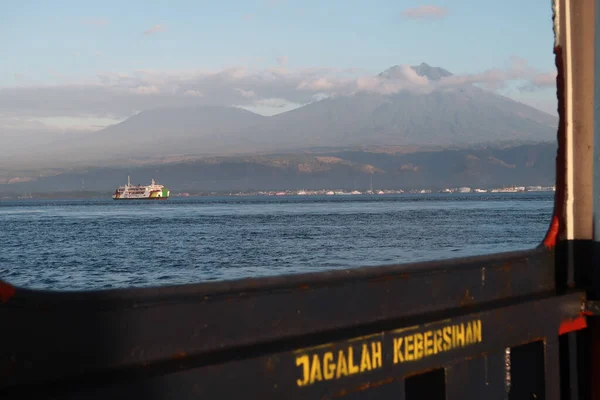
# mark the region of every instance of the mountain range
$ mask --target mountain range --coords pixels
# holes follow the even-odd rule
[[[393,94],[357,93],[353,95],[327,98],[274,116],[262,116],[240,108],[211,106],[197,108],[159,109],[143,111],[121,122],[90,134],[81,135],[27,150],[31,158],[50,167],[69,161],[91,162],[95,160],[104,162],[131,157],[152,157],[179,154],[193,154],[199,157],[206,156],[299,151],[317,147],[409,146],[430,146],[471,145],[480,143],[542,141],[554,140],[558,118],[470,83],[424,93],[418,93],[406,90]],[[438,81],[453,75],[446,70],[423,63],[412,68],[419,75],[431,81]],[[380,80],[395,80],[402,67],[395,66],[377,75]]]
[[[39,192],[78,191],[82,189],[109,193],[117,186],[125,182],[129,174],[132,178],[132,183],[148,184],[151,179],[156,179],[174,191],[206,192],[211,191],[319,189],[368,189],[371,183],[377,189],[399,189],[438,188],[467,186],[484,188],[514,185],[552,185],[554,181],[554,166],[557,147],[555,143],[541,143],[516,146],[490,147],[419,151],[390,153],[381,151],[348,151],[313,154],[277,154],[257,156],[213,157],[165,162],[158,164],[151,163],[132,167],[98,167],[59,171],[47,171],[46,175],[19,181],[0,181],[0,195]]]
[[[134,175],[138,184],[156,178],[175,190],[216,190],[342,188],[365,187],[367,181],[386,188],[552,184],[554,178],[555,138],[558,122],[557,117],[468,83],[459,85],[438,85],[436,90],[423,91],[403,90],[393,94],[360,93],[323,99],[274,116],[264,116],[236,107],[209,106],[196,108],[160,109],[143,111],[121,122],[90,134],[65,136],[65,140],[27,147],[25,153],[6,151],[2,155],[12,154],[12,159],[0,159],[0,193],[42,191],[79,190],[83,181],[89,190],[109,190],[122,183],[127,175]],[[418,76],[427,78],[428,82],[441,83],[454,77],[448,70],[423,64],[411,67]],[[378,82],[394,82],[406,72],[406,67],[396,66],[376,75]],[[22,147],[26,141],[14,141]]]

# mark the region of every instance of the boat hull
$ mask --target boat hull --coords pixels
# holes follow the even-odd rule
[[[156,200],[166,200],[169,198],[167,197],[152,197],[134,198],[128,197],[124,198],[116,197],[113,196],[113,200],[124,200],[133,201]]]

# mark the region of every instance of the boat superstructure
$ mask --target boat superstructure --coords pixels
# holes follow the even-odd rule
[[[112,197],[115,200],[167,200],[170,194],[170,191],[162,185],[157,184],[152,178],[150,185],[132,185],[130,182],[130,177],[128,176],[127,184],[116,189]]]

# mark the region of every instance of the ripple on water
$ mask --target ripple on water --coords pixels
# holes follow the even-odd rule
[[[166,203],[116,203],[111,200],[0,202],[0,244],[0,277],[18,285],[34,288],[72,290],[177,284],[328,270],[362,266],[412,262],[530,248],[538,244],[547,229],[552,209],[553,193],[520,194],[401,196],[361,196],[354,198],[297,198],[281,199],[265,198],[175,199]]]

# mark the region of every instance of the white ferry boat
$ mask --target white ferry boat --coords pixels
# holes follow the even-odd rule
[[[170,191],[162,185],[157,185],[153,178],[150,185],[131,185],[129,175],[127,184],[116,189],[112,197],[115,200],[167,200],[170,194]]]

